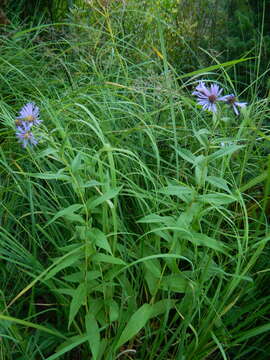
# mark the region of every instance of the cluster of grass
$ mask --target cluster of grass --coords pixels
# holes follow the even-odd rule
[[[179,75],[167,60],[167,49],[164,41],[165,23],[156,19],[159,39],[155,52],[151,55],[133,46],[131,40],[113,32],[107,10],[99,13],[103,26],[98,28],[83,24],[39,26],[31,29],[12,29],[1,36],[0,147],[0,290],[0,353],[3,360],[105,359],[172,360],[217,359],[267,359],[270,351],[269,336],[269,214],[270,171],[268,126],[269,110],[268,99],[257,98],[258,81],[253,82],[238,96],[250,104],[237,117],[228,106],[220,107],[217,117],[201,109],[191,94],[199,79],[210,79],[224,87],[227,93],[237,92],[237,80],[227,75],[242,59]],[[32,100],[39,106],[42,120],[39,145],[22,149],[15,136],[15,120],[20,107]]]

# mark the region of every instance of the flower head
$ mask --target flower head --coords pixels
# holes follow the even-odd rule
[[[234,111],[236,115],[239,115],[239,112],[238,107],[241,108],[246,106],[248,104],[245,102],[240,102],[236,101],[236,96],[234,94],[230,94],[222,97],[221,100],[226,102],[228,104],[232,106]]]
[[[203,109],[204,110],[208,110],[212,112],[216,112],[217,110],[216,102],[222,99],[221,98],[220,96],[223,90],[224,89],[220,88],[217,84],[212,84],[211,83],[210,88],[205,86],[205,83],[201,81],[194,92],[191,94],[197,96],[197,100],[199,105],[202,105]]]
[[[16,135],[19,141],[20,142],[21,142],[23,147],[25,148],[28,144],[31,145],[35,146],[38,142],[31,131],[31,125],[28,123],[23,122],[22,125],[18,126],[17,128]]]
[[[16,120],[16,126],[20,126],[24,123],[28,123],[30,126],[34,125],[38,125],[43,121],[39,119],[39,108],[33,103],[28,103],[24,106],[23,106],[19,113],[19,117]]]

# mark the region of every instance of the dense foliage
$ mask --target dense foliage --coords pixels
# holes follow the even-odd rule
[[[9,2],[5,11],[11,23],[1,29],[0,89],[0,292],[0,353],[3,360],[105,359],[174,360],[268,359],[269,354],[270,307],[269,274],[269,196],[270,192],[269,101],[267,94],[267,37],[261,33],[263,15],[255,17],[256,2],[238,1],[237,8],[213,0],[85,1],[55,1],[47,2]],[[226,26],[229,13],[234,27]]]

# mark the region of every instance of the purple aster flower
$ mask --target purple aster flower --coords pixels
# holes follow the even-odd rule
[[[197,100],[199,105],[202,105],[203,109],[204,110],[208,110],[212,112],[216,112],[217,111],[216,102],[222,99],[221,98],[220,96],[223,90],[224,89],[220,88],[217,84],[211,84],[210,88],[206,87],[204,82],[202,81],[201,81],[194,92],[191,94],[197,96]]]
[[[19,117],[16,120],[16,126],[21,126],[23,122],[24,123],[27,123],[31,125],[38,125],[43,121],[39,119],[39,108],[33,103],[28,103],[24,106],[23,106],[19,113]]]
[[[241,108],[246,106],[248,104],[245,102],[240,102],[236,101],[236,96],[234,94],[230,94],[222,97],[221,100],[226,102],[228,104],[232,106],[234,111],[236,115],[239,115],[239,111],[237,107]]]
[[[21,125],[17,127],[16,135],[19,141],[20,142],[21,142],[23,147],[25,148],[28,144],[31,145],[35,146],[38,142],[31,131],[31,127],[30,123],[23,122],[22,125]]]

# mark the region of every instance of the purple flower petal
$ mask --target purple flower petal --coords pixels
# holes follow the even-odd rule
[[[17,127],[16,135],[19,141],[20,142],[21,142],[23,147],[25,148],[28,145],[33,145],[33,146],[37,145],[38,142],[31,131],[30,132],[32,124],[31,126],[29,123],[27,123],[23,122],[22,125]]]
[[[240,102],[236,101],[236,95],[234,94],[230,94],[221,98],[220,100],[224,101],[229,105],[231,105],[236,115],[239,115],[239,111],[238,108],[242,108],[246,106],[248,104],[245,102]]]
[[[196,88],[196,89],[199,94],[200,92],[202,96],[203,95],[209,97],[211,94],[209,90],[205,85],[205,83],[201,81],[197,87]]]
[[[34,125],[38,125],[43,121],[39,119],[39,108],[33,103],[28,103],[24,106],[23,106],[19,113],[19,117],[17,119],[18,124],[19,122],[19,126],[21,125],[20,122],[27,122],[30,124]]]
[[[236,115],[239,115],[239,112],[235,103],[233,104],[232,105],[233,109]]]
[[[197,101],[199,105],[202,105],[203,110],[207,110],[213,112],[217,112],[217,107],[215,102],[220,101],[220,95],[224,89],[220,88],[217,84],[212,84],[211,83],[210,88],[206,87],[204,82],[202,81],[197,85],[196,90],[191,94],[197,96]]]
[[[249,103],[245,102],[235,102],[235,105],[242,108],[243,107],[247,107],[245,106]]]

